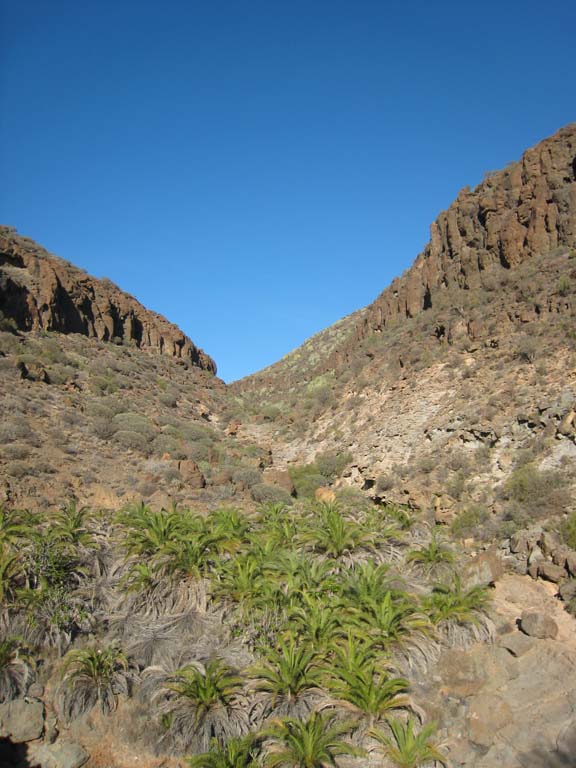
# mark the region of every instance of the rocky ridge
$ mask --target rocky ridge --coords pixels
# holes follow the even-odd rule
[[[178,328],[160,315],[146,309],[133,297],[122,291],[109,280],[99,280],[48,252],[33,241],[19,235],[10,227],[0,227],[0,310],[16,323],[17,328],[24,331],[41,330],[65,333],[78,333],[104,341],[130,342],[142,349],[150,349],[216,374],[216,364]]]

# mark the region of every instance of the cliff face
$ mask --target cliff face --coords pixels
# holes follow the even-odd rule
[[[408,270],[388,286],[373,303],[348,318],[337,337],[328,329],[309,340],[283,360],[233,385],[234,392],[272,392],[289,386],[297,389],[327,372],[339,373],[358,363],[358,348],[375,335],[384,339],[392,328],[397,328],[416,316],[431,317],[429,332],[450,340],[460,336],[478,339],[487,334],[487,315],[472,317],[468,310],[454,311],[474,298],[482,304],[481,292],[491,282],[504,282],[534,262],[552,268],[558,256],[576,249],[576,126],[575,122],[524,153],[520,161],[509,164],[505,169],[492,173],[474,190],[463,189],[448,210],[441,213],[432,225],[430,242]],[[496,320],[511,332],[513,326],[530,321],[541,314],[567,313],[567,301],[556,294],[551,283],[544,304],[519,302],[509,289],[498,286],[505,307]],[[333,337],[331,343],[324,343],[327,336]],[[438,326],[439,313],[445,314]]]
[[[571,124],[525,153],[520,161],[511,164],[503,170],[490,174],[475,190],[463,189],[452,205],[432,224],[430,242],[409,270],[389,286],[369,308],[356,330],[358,339],[374,331],[379,331],[395,320],[413,316],[435,305],[442,291],[454,287],[467,290],[479,288],[482,274],[495,266],[508,270],[537,255],[544,254],[562,246],[576,248],[576,124]]]
[[[216,363],[192,342],[180,329],[161,316],[146,309],[136,299],[120,290],[111,281],[95,279],[79,269],[49,253],[31,240],[20,236],[9,227],[0,227],[0,309],[6,317],[13,319],[18,328],[25,331],[41,329],[65,333],[78,333],[104,341],[116,339],[133,342],[141,349],[152,349],[210,372],[216,373]]]

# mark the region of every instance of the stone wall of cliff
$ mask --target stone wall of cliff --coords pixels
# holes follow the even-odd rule
[[[20,236],[10,227],[0,227],[0,311],[7,317],[12,319],[20,330],[27,331],[40,329],[65,333],[78,333],[105,341],[119,340],[134,343],[142,349],[151,349],[211,372],[216,373],[215,362],[200,349],[177,327],[158,314],[148,310],[132,297],[107,280],[99,280],[46,251],[30,239]]]
[[[356,340],[376,331],[381,331],[392,322],[413,316],[434,306],[441,292],[449,288],[474,289],[480,286],[482,273],[496,267],[509,270],[526,260],[564,246],[570,248],[576,248],[576,122],[525,152],[521,159],[502,170],[491,174],[474,190],[464,189],[447,211],[441,213],[431,227],[431,240],[410,269],[394,281],[369,307],[356,329]]]

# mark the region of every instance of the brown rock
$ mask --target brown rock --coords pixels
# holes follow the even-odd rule
[[[493,552],[485,552],[479,555],[466,565],[463,572],[463,581],[465,586],[469,589],[476,586],[485,586],[492,585],[502,577],[504,573],[504,569],[501,560]]]
[[[574,433],[575,429],[575,425],[574,424],[576,416],[576,412],[572,409],[562,420],[558,428],[558,433],[564,436],[570,436]]]
[[[540,536],[538,543],[542,552],[545,557],[552,557],[556,550],[562,546],[559,536],[555,533],[550,531],[544,531]]]
[[[541,578],[554,583],[558,583],[566,577],[566,570],[561,566],[556,565],[551,562],[545,561],[538,564],[537,575]]]
[[[5,316],[14,320],[18,328],[25,331],[42,329],[64,333],[78,333],[105,341],[120,340],[132,343],[141,348],[154,349],[159,352],[213,373],[217,371],[214,361],[201,350],[178,328],[160,315],[146,309],[133,297],[122,291],[109,280],[99,280],[48,252],[40,246],[7,227],[0,227],[0,302]],[[42,374],[34,374],[39,381]]]
[[[503,636],[500,641],[500,646],[504,648],[516,657],[521,657],[530,650],[534,645],[534,640],[520,632],[516,631],[516,632]]]
[[[494,737],[497,732],[512,721],[512,713],[507,703],[499,696],[495,694],[481,694],[473,699],[470,705],[467,717],[468,732],[470,740],[479,746],[488,747],[494,743]]]
[[[295,491],[295,488],[289,473],[287,470],[276,469],[272,468],[266,468],[263,473],[263,482],[270,485],[282,488],[287,491],[290,495],[294,495]]]
[[[510,551],[514,554],[528,554],[538,539],[538,535],[524,530],[523,531],[519,531],[513,534],[510,539]]]
[[[19,699],[0,704],[0,738],[8,738],[14,743],[21,743],[35,740],[41,736],[44,728],[44,707],[41,701],[27,698]]]
[[[449,650],[442,654],[438,664],[438,672],[441,678],[443,690],[450,695],[462,697],[470,696],[478,692],[486,682],[487,676],[483,663],[465,651],[457,650]]]
[[[566,554],[565,567],[566,569],[571,576],[576,577],[576,551],[571,550]]]
[[[559,588],[558,593],[560,597],[564,602],[568,602],[572,600],[576,595],[576,578],[569,578],[561,584]]]
[[[204,476],[197,465],[193,460],[187,459],[179,462],[178,467],[180,473],[183,481],[189,489],[203,489],[206,485],[206,481]]]
[[[558,627],[553,618],[543,613],[535,611],[525,611],[522,615],[520,623],[520,627],[525,634],[529,636],[541,639],[555,639],[558,633]]]

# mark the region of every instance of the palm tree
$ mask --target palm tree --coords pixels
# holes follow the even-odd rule
[[[446,759],[441,753],[436,745],[431,741],[431,737],[435,730],[435,723],[424,726],[416,733],[415,728],[415,720],[411,715],[406,722],[393,717],[387,722],[392,732],[392,737],[379,730],[374,730],[370,733],[382,746],[381,752],[393,763],[396,768],[423,768],[427,765],[447,765]]]
[[[365,529],[359,524],[345,518],[335,504],[325,504],[320,507],[319,517],[313,521],[310,528],[302,535],[302,541],[316,551],[322,553],[331,558],[340,558],[345,554],[349,554],[359,547],[368,545],[372,540],[372,534]]]
[[[356,713],[365,718],[370,726],[376,721],[382,718],[393,709],[406,708],[410,706],[410,700],[406,695],[409,685],[406,679],[392,676],[373,659],[369,658],[354,660],[348,657],[344,660],[345,666],[340,666],[337,659],[327,682],[329,689],[334,696],[337,703],[351,709]]]
[[[90,511],[86,506],[78,507],[76,501],[71,501],[68,505],[63,507],[51,516],[50,521],[50,535],[53,540],[68,546],[74,551],[78,548],[87,549],[95,548],[95,543],[91,532],[88,526],[90,519]]]
[[[120,513],[119,519],[124,535],[122,543],[128,554],[139,556],[152,557],[162,552],[167,544],[187,533],[193,533],[194,520],[190,517],[179,512],[174,508],[169,511],[154,512],[144,504],[131,507]]]
[[[238,551],[246,541],[246,537],[250,529],[250,523],[246,516],[238,510],[234,508],[222,508],[212,512],[206,521],[208,530],[210,531],[217,543],[218,552],[232,554]]]
[[[406,557],[406,562],[414,563],[417,566],[428,576],[440,573],[454,564],[456,560],[455,554],[449,547],[442,543],[439,537],[434,533],[428,545],[422,547],[416,550],[410,551]]]
[[[325,768],[337,765],[336,758],[345,755],[361,756],[365,751],[354,746],[345,740],[344,736],[351,733],[356,725],[350,721],[343,722],[314,711],[306,721],[290,718],[275,721],[267,728],[263,730],[261,735],[270,740],[266,746],[262,763],[267,768]]]
[[[330,649],[334,642],[344,634],[340,611],[335,609],[334,603],[326,602],[321,598],[305,593],[301,596],[302,604],[293,608],[288,612],[289,631],[298,635],[300,642],[304,645],[311,648],[316,652],[325,652]]]
[[[256,735],[251,733],[242,738],[230,738],[223,747],[217,739],[212,739],[209,751],[187,758],[186,761],[191,768],[255,768],[259,765],[258,756],[260,744]]]
[[[64,661],[63,680],[59,692],[59,701],[62,712],[67,720],[72,720],[90,710],[98,703],[103,714],[116,708],[118,693],[128,694],[129,682],[129,666],[127,656],[115,645],[101,647],[91,646],[85,649],[70,650]]]
[[[488,590],[483,586],[475,586],[469,589],[465,588],[459,575],[455,574],[450,584],[437,583],[434,587],[432,593],[425,603],[428,609],[432,622],[436,625],[445,621],[454,621],[460,623],[478,623],[481,614],[487,606],[490,600]]]
[[[356,564],[344,584],[343,591],[343,596],[355,606],[367,605],[383,601],[388,593],[392,592],[390,573],[390,566],[386,564],[377,564],[372,561]]]
[[[464,646],[470,641],[490,636],[491,624],[485,612],[490,599],[487,588],[483,586],[474,586],[466,590],[459,575],[455,574],[450,584],[439,583],[435,585],[431,594],[423,603],[438,634],[451,645],[460,645]]]
[[[266,661],[253,667],[250,676],[250,689],[257,694],[257,704],[263,706],[265,712],[277,715],[298,716],[310,712],[321,691],[322,674],[315,651],[304,644],[298,646],[293,638],[287,644],[280,640],[278,650],[271,650],[268,654]]]
[[[0,546],[5,545],[15,545],[20,539],[29,537],[33,530],[30,519],[30,514],[25,511],[9,510],[0,503]]]
[[[32,672],[32,664],[28,656],[27,649],[14,637],[0,641],[0,702],[9,701],[22,695],[25,691]]]
[[[13,602],[15,597],[18,586],[23,582],[24,572],[22,561],[22,555],[17,551],[11,550],[7,544],[0,545],[0,607],[6,607]]]
[[[353,610],[351,617],[351,623],[359,633],[365,633],[377,644],[385,650],[400,649],[415,643],[429,631],[429,621],[426,615],[419,611],[418,606],[405,593],[388,591],[381,601],[367,599],[357,610]]]
[[[208,752],[212,738],[223,740],[242,735],[248,729],[248,719],[246,703],[242,694],[242,679],[226,664],[216,657],[207,662],[205,666],[195,663],[182,668],[165,678],[153,698],[162,700],[159,710],[161,718],[167,729],[165,736],[177,751],[187,751],[191,749],[197,752]]]

